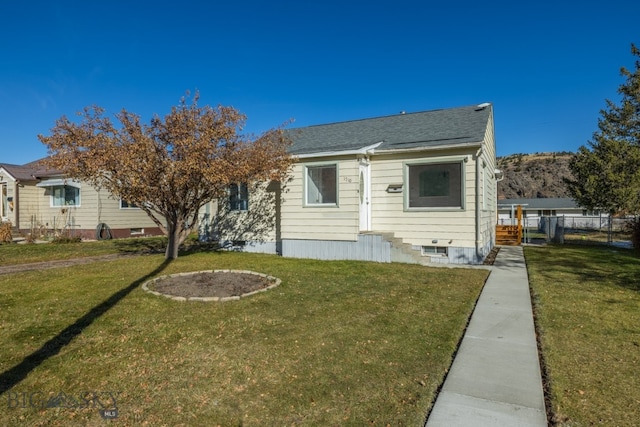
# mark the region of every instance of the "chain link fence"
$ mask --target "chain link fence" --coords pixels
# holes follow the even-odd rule
[[[587,216],[542,216],[538,217],[523,218],[523,243],[532,243],[550,242],[562,244],[607,244],[622,247],[632,248],[631,233],[627,225],[631,217]]]

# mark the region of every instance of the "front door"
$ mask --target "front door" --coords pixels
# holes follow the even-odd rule
[[[371,210],[370,195],[371,187],[370,166],[369,162],[361,161],[359,168],[359,225],[360,231],[371,231]]]

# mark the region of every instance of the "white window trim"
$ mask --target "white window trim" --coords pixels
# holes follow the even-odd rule
[[[77,208],[81,207],[81,199],[82,201],[81,192],[81,187],[69,186],[78,190],[78,204],[72,205],[55,205],[54,200],[55,200],[54,193],[54,189],[60,187],[66,187],[64,186],[51,186],[53,187],[49,187],[51,192],[50,197],[50,207],[53,208]]]
[[[303,177],[303,207],[335,208],[339,207],[340,198],[339,171],[339,162],[316,162],[314,163],[308,163],[304,164],[302,169]],[[308,169],[315,167],[320,167],[323,166],[335,166],[336,172],[336,203],[308,203]]]
[[[466,211],[466,164],[469,158],[468,156],[444,156],[442,157],[423,159],[419,159],[403,162],[403,173],[404,187],[407,191],[403,191],[404,195],[404,211],[409,212],[426,212],[430,211],[435,212],[461,212]],[[410,194],[409,171],[410,166],[441,164],[448,164],[451,163],[461,163],[461,207],[409,207]]]

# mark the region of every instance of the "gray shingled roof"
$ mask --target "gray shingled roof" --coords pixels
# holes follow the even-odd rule
[[[475,145],[481,143],[484,139],[491,112],[492,105],[482,108],[471,106],[403,114],[291,129],[287,131],[293,142],[289,152],[294,155],[357,150],[382,142],[376,151],[430,148],[455,145]]]

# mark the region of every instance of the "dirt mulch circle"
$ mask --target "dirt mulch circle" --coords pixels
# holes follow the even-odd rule
[[[160,295],[180,301],[220,301],[235,300],[261,292],[265,291],[279,285],[281,280],[264,274],[249,271],[227,270],[210,270],[197,272],[181,273],[160,277],[145,283],[141,288],[155,295]]]

